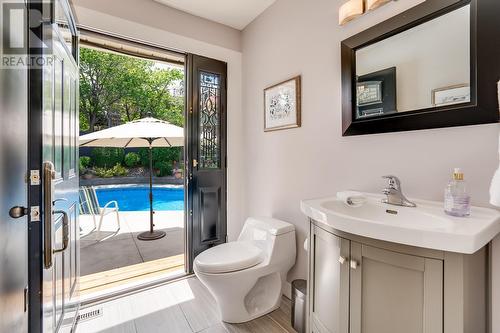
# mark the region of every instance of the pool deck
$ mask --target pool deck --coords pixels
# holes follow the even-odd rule
[[[106,289],[119,287],[143,278],[148,279],[168,273],[182,273],[184,269],[184,211],[157,211],[154,216],[155,230],[163,230],[168,234],[161,239],[150,241],[142,241],[137,239],[138,234],[149,229],[149,211],[125,211],[119,213],[121,229],[117,231],[117,221],[115,212],[105,216],[99,237],[94,227],[92,215],[80,215],[80,254],[81,272],[80,287],[82,296],[102,293]],[[96,223],[100,218],[96,216]]]

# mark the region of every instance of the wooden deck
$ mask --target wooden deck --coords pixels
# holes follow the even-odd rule
[[[97,293],[107,289],[113,288],[139,281],[158,277],[177,270],[182,270],[184,266],[184,254],[181,254],[164,258],[127,266],[105,271],[87,275],[80,277],[80,296]]]

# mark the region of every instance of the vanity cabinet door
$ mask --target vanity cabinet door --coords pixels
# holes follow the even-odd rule
[[[316,226],[311,225],[310,270],[310,287],[309,292],[310,296],[310,332],[317,333],[348,333],[349,309],[349,247],[350,241],[339,237],[328,232]]]
[[[403,254],[365,245],[351,241],[350,282],[350,333],[443,333],[443,261],[439,260]]]

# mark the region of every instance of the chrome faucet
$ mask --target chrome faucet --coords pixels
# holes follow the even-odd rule
[[[382,200],[383,203],[407,207],[416,207],[416,204],[410,201],[406,198],[402,192],[400,180],[396,176],[389,175],[381,177],[388,180],[388,187],[382,190],[383,194],[384,194],[388,197]]]

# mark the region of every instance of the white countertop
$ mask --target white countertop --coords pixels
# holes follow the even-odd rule
[[[470,217],[454,217],[443,213],[443,202],[409,199],[417,204],[416,208],[385,204],[381,202],[383,195],[363,193],[367,198],[367,202],[360,207],[351,207],[334,197],[306,200],[301,201],[301,211],[308,217],[340,231],[366,237],[413,246],[460,253],[471,254],[480,249],[495,237],[500,231],[500,212],[493,209],[478,207],[472,207]]]

